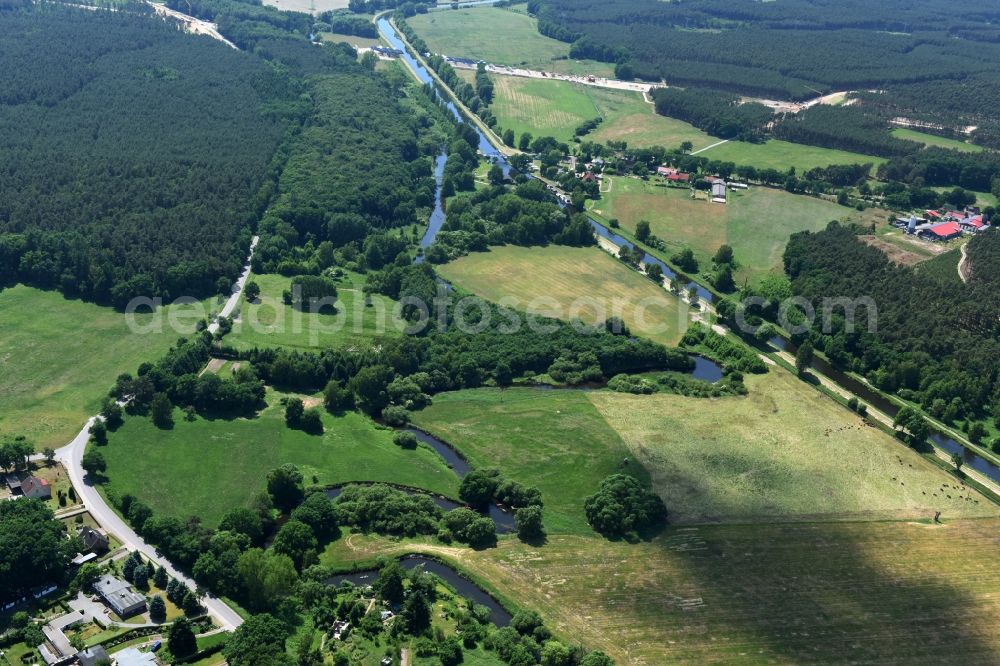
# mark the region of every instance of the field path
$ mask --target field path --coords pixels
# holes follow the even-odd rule
[[[711,149],[729,142],[729,140],[727,139],[715,143],[701,149],[694,151],[689,154],[696,155],[702,153]]]
[[[958,273],[960,278],[963,282],[968,282],[969,277],[971,277],[971,269],[968,264],[967,257],[967,244],[964,244],[960,247],[961,257],[958,267]]]

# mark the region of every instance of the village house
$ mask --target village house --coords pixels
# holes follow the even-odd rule
[[[946,222],[932,226],[919,232],[920,236],[933,240],[944,241],[961,236],[962,232],[962,228],[958,222],[950,221],[952,222]]]
[[[43,500],[50,499],[52,495],[50,485],[48,481],[33,476],[29,476],[20,482],[20,490],[24,497]]]
[[[689,182],[690,178],[690,174],[682,172],[677,169],[672,167],[660,166],[657,170],[657,175],[663,177],[670,182]]]
[[[102,554],[108,551],[109,547],[109,541],[106,535],[88,526],[83,526],[78,531],[78,535],[83,543],[85,552]]]
[[[95,666],[99,663],[104,661],[109,660],[109,655],[103,646],[98,645],[87,649],[80,652],[76,655],[79,662],[79,666]]]
[[[133,647],[129,647],[116,653],[113,660],[114,666],[155,666],[159,664],[156,655],[151,652],[143,652]]]
[[[109,607],[120,617],[125,618],[145,611],[146,607],[145,597],[135,592],[130,584],[109,574],[104,574],[93,586],[96,592]]]
[[[337,620],[333,622],[331,629],[331,634],[335,640],[344,640],[349,632],[351,626],[349,622]]]

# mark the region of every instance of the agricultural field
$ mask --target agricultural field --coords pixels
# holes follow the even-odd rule
[[[587,139],[603,143],[611,140],[626,141],[633,146],[661,145],[667,147],[676,147],[685,141],[691,141],[696,150],[710,145],[717,140],[685,122],[655,114],[651,105],[644,101],[640,93],[606,89],[563,81],[494,75],[495,97],[491,109],[503,129],[511,128],[518,135],[526,130],[536,136],[552,136],[564,142],[573,139],[575,128],[584,121],[600,116],[605,120]]]
[[[569,44],[541,35],[537,30],[535,19],[523,13],[492,7],[479,7],[467,9],[432,12],[416,15],[406,21],[427,43],[432,52],[450,56],[482,60],[491,63],[566,74],[613,76],[613,65],[589,61],[575,61],[568,58]]]
[[[506,245],[484,253],[474,253],[439,267],[439,273],[456,286],[489,300],[526,312],[557,317],[568,320],[579,319],[589,324],[601,323],[613,314],[619,315],[634,334],[668,345],[676,344],[686,330],[687,314],[677,298],[606,253],[595,248],[575,248],[556,246],[528,248]]]
[[[669,527],[653,541],[629,543],[572,535],[551,536],[544,546],[534,547],[503,538],[496,549],[476,551],[358,536],[333,542],[324,559],[342,564],[370,560],[377,555],[416,551],[438,555],[527,608],[537,610],[556,635],[606,652],[620,664],[709,663],[996,663],[1000,658],[1000,635],[994,630],[1000,615],[1000,578],[995,575],[997,519],[946,522],[942,525],[913,522],[812,523]]]
[[[0,312],[4,321],[0,333],[0,436],[22,434],[29,438],[38,450],[63,446],[75,436],[88,418],[98,411],[103,398],[120,373],[134,373],[141,363],[157,359],[183,334],[170,327],[169,320],[173,316],[193,333],[195,321],[219,307],[214,298],[198,304],[169,306],[152,313],[146,310],[135,313],[136,333],[130,329],[126,315],[109,308],[66,298],[58,293],[20,285],[0,290]]]
[[[924,461],[921,457],[814,390],[804,390],[798,378],[777,369],[766,375],[746,378],[750,396],[709,400],[664,394],[637,396],[606,391],[543,391],[533,388],[462,391],[435,396],[434,404],[413,416],[417,425],[457,447],[476,466],[497,466],[509,477],[541,488],[550,532],[591,534],[582,512],[583,502],[605,476],[623,469],[650,481],[665,501],[671,524],[736,521],[842,520],[932,517],[937,510],[947,518],[999,515],[995,506]]]
[[[458,479],[433,450],[421,446],[414,450],[404,450],[392,443],[393,430],[377,427],[371,420],[354,411],[337,416],[324,413],[325,434],[313,435],[286,427],[279,393],[267,391],[268,406],[254,419],[204,419],[188,422],[178,409],[173,429],[161,430],[145,417],[129,417],[123,426],[110,436],[108,445],[100,449],[108,464],[106,492],[135,494],[149,504],[154,513],[179,517],[199,515],[207,526],[214,526],[229,508],[248,505],[252,498],[264,491],[267,472],[287,462],[298,465],[308,484],[328,485],[353,481],[383,481],[418,487],[457,498]],[[322,403],[318,398],[308,400],[306,405]]]
[[[788,142],[776,139],[772,139],[760,144],[736,141],[728,141],[698,153],[701,157],[740,164],[748,164],[760,169],[772,168],[784,171],[794,166],[799,174],[816,167],[823,167],[835,164],[865,164],[870,163],[877,166],[887,160],[882,158],[839,150]]]
[[[910,129],[902,128],[896,128],[891,130],[891,134],[897,138],[921,143],[928,147],[938,147],[966,152],[975,153],[981,152],[985,150],[982,146],[955,139],[951,139]]]
[[[592,210],[605,218],[617,218],[624,229],[633,233],[639,220],[648,220],[653,233],[667,244],[668,256],[684,247],[692,247],[703,271],[711,269],[711,257],[722,243],[731,245],[745,274],[738,276],[754,281],[769,273],[781,272],[782,255],[789,236],[797,231],[822,229],[832,220],[862,219],[865,214],[829,201],[763,187],[730,192],[727,205],[711,203],[704,198],[692,199],[688,189],[668,187],[654,179],[644,181],[637,178],[612,176],[609,191],[603,194],[601,200],[592,204]]]
[[[226,343],[240,349],[275,346],[304,349],[337,346],[359,346],[369,344],[376,336],[400,334],[401,329],[393,315],[395,303],[390,299],[378,294],[371,294],[371,306],[367,305],[363,292],[364,278],[357,274],[348,273],[338,285],[337,313],[303,312],[283,303],[282,292],[289,288],[291,278],[275,274],[253,275],[248,279],[260,285],[261,294],[257,302],[248,304],[245,299],[240,302],[240,318],[235,321],[232,332],[226,336]]]

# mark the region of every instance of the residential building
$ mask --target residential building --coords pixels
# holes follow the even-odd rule
[[[115,653],[112,657],[114,666],[158,666],[159,663],[154,653],[150,652],[142,652],[134,647],[130,647]]]
[[[27,498],[38,499],[50,499],[52,495],[50,485],[48,481],[33,476],[29,476],[22,480],[20,486],[22,494]]]
[[[94,666],[103,660],[109,660],[109,655],[103,646],[98,645],[77,653],[77,658],[79,662],[79,666]]]
[[[84,552],[99,553],[104,553],[108,551],[109,547],[109,540],[106,535],[88,526],[83,526],[78,531],[78,535],[82,541],[84,546]]]
[[[104,574],[93,586],[95,590],[107,605],[118,615],[123,618],[145,611],[146,607],[145,597],[135,592],[130,584],[109,574]]]

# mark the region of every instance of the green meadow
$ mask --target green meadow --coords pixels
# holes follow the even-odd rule
[[[981,146],[960,140],[952,139],[905,128],[896,128],[891,131],[892,135],[900,139],[915,141],[923,144],[928,147],[938,147],[972,153],[982,152],[985,149]]]
[[[625,230],[633,233],[639,220],[649,221],[652,233],[666,242],[668,255],[684,247],[692,247],[703,271],[711,269],[711,258],[720,245],[729,243],[733,248],[738,262],[752,281],[770,273],[781,272],[782,255],[789,236],[797,231],[822,229],[832,220],[844,220],[860,214],[851,209],[817,198],[790,194],[781,190],[761,187],[729,192],[727,204],[710,203],[703,196],[692,200],[689,189],[668,187],[654,179],[644,181],[637,178],[612,176],[610,188],[591,209],[605,218],[616,218]]]
[[[570,74],[592,74],[598,76],[613,76],[613,65],[588,61],[575,61],[568,58],[569,44],[539,34],[537,27],[537,20],[525,14],[502,8],[478,7],[449,11],[428,12],[406,19],[410,26],[426,41],[431,52],[456,57],[462,57],[503,65]]]
[[[436,396],[433,405],[415,414],[415,423],[457,447],[475,466],[499,468],[512,478],[541,488],[547,524],[552,533],[590,533],[583,516],[583,502],[605,476],[623,469],[651,482],[665,502],[673,524],[762,521],[903,519],[930,518],[939,510],[947,518],[998,516],[997,507],[974,491],[959,487],[959,483],[906,447],[784,371],[776,369],[764,376],[747,376],[748,396],[716,399],[691,398],[667,394],[639,396],[608,391],[547,391],[531,388],[460,391]]]
[[[353,411],[339,415],[323,414],[325,432],[319,436],[286,427],[279,393],[267,391],[268,406],[256,418],[208,419],[200,417],[189,423],[178,409],[173,429],[158,429],[147,417],[130,417],[110,438],[109,445],[99,448],[108,464],[106,492],[132,494],[143,499],[155,513],[179,517],[200,516],[206,525],[213,526],[230,508],[248,505],[256,495],[266,490],[265,479],[268,471],[286,463],[298,465],[308,485],[324,485],[358,481],[391,482],[420,488],[457,498],[458,477],[432,449],[422,446],[409,451],[392,444],[393,430],[376,426],[369,418]],[[320,399],[308,399],[307,405],[321,404]]]
[[[678,147],[683,141],[690,141],[696,149],[705,148],[717,140],[683,121],[655,114],[652,105],[645,101],[641,93],[606,89],[563,81],[494,75],[495,97],[491,109],[503,129],[513,129],[517,135],[527,131],[536,136],[552,136],[566,142],[573,138],[575,128],[583,122],[598,117],[604,118],[600,126],[585,138],[602,143],[610,140],[625,141],[634,146],[662,145],[668,147]]]
[[[225,337],[226,343],[242,350],[257,347],[285,347],[302,349],[332,347],[358,347],[370,344],[373,339],[385,335],[399,335],[401,322],[393,316],[395,304],[392,300],[379,294],[372,294],[368,301],[363,293],[364,277],[357,274],[347,273],[345,278],[339,283],[335,313],[301,311],[283,303],[281,294],[290,287],[291,278],[275,274],[251,275],[248,281],[257,282],[262,292],[256,303],[241,301],[239,318],[235,321],[232,332]]]
[[[865,164],[870,163],[876,166],[885,162],[883,158],[844,151],[771,139],[761,144],[736,141],[725,142],[698,153],[700,156],[715,160],[751,165],[759,169],[773,168],[783,172],[793,166],[799,174],[816,167],[823,167],[835,164]]]
[[[1000,578],[995,575],[997,519],[950,521],[940,525],[914,521],[669,526],[655,539],[633,543],[579,535],[552,535],[540,548],[505,537],[495,549],[476,550],[357,535],[332,543],[323,559],[341,566],[373,561],[376,556],[421,552],[449,561],[479,582],[539,614],[559,639],[604,651],[619,664],[839,664],[846,663],[883,664],[996,663],[1000,654],[1000,635],[995,630],[995,619],[1000,611]]]
[[[142,362],[156,360],[184,333],[194,333],[194,321],[219,307],[214,298],[191,306],[169,306],[152,313],[147,310],[136,313],[133,320],[138,327],[133,331],[126,315],[110,308],[67,298],[59,293],[20,285],[0,290],[0,416],[0,435],[22,434],[32,440],[38,449],[64,446],[78,433],[87,419],[98,411],[103,398],[121,373],[134,373]],[[178,332],[170,324],[171,316],[186,327]]]

